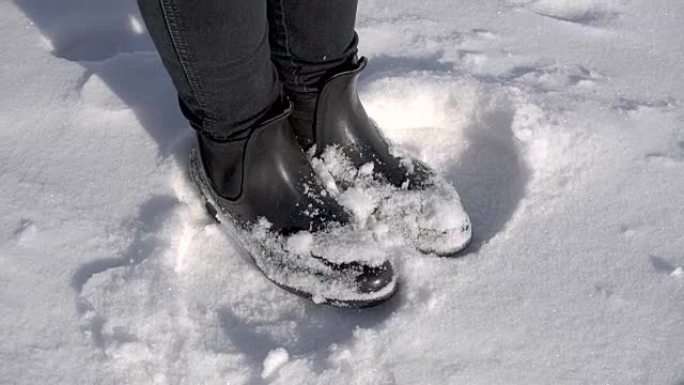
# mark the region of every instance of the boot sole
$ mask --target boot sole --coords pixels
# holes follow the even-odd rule
[[[439,253],[433,251],[427,250],[421,250],[420,248],[416,248],[417,251],[424,255],[434,255],[440,258],[457,258],[463,256],[462,252],[468,248],[472,241],[472,237],[461,246],[450,251]]]
[[[416,250],[425,255],[429,255],[433,254],[438,257],[443,258],[454,258],[462,256],[461,252],[468,248],[472,241],[472,232],[470,237],[468,237],[467,241],[460,245],[450,250],[442,252],[436,252],[433,250],[426,250],[416,247]]]

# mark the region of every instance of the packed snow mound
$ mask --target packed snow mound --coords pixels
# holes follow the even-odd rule
[[[594,1],[486,0],[455,6],[452,0],[399,1],[370,0],[359,3],[360,53],[370,58],[361,81],[361,99],[386,136],[429,165],[457,190],[474,228],[472,244],[458,260],[425,256],[408,247],[400,233],[372,219],[371,207],[377,204],[363,189],[351,190],[345,200],[391,257],[401,278],[399,294],[382,307],[361,311],[318,306],[273,286],[259,271],[236,242],[208,217],[185,168],[194,137],[176,106],[176,94],[140,23],[134,0],[17,1],[0,3],[3,58],[0,93],[0,338],[0,382],[19,384],[457,384],[550,384],[602,383],[678,385],[684,381],[684,275],[684,140],[683,3],[669,0]],[[290,247],[302,253],[314,247],[306,233],[287,241]]]

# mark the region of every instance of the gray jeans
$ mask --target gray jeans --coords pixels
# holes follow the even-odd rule
[[[356,56],[357,48],[357,36],[354,30],[357,0],[138,0],[140,11],[165,66],[178,92],[182,110],[192,126],[207,138],[221,141],[241,138],[265,114],[276,99],[283,93],[318,91],[327,77]]]

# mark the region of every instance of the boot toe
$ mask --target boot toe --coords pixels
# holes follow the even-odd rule
[[[380,266],[374,267],[364,266],[363,270],[360,275],[356,278],[357,288],[360,293],[375,293],[381,291],[393,281],[394,277],[393,269],[390,262],[385,262]]]

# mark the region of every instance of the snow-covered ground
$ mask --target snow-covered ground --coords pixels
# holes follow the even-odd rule
[[[193,135],[177,110],[174,92],[143,28],[133,0],[7,0],[0,2],[0,356],[0,384],[643,384],[684,385],[684,2],[676,0],[483,0],[361,1],[358,22],[362,53],[371,59],[362,81],[362,99],[389,136],[436,168],[458,188],[473,221],[474,243],[459,259],[439,259],[403,249],[394,258],[402,277],[400,294],[381,307],[360,311],[321,307],[281,291],[264,278],[217,225],[207,219],[184,170]]]

